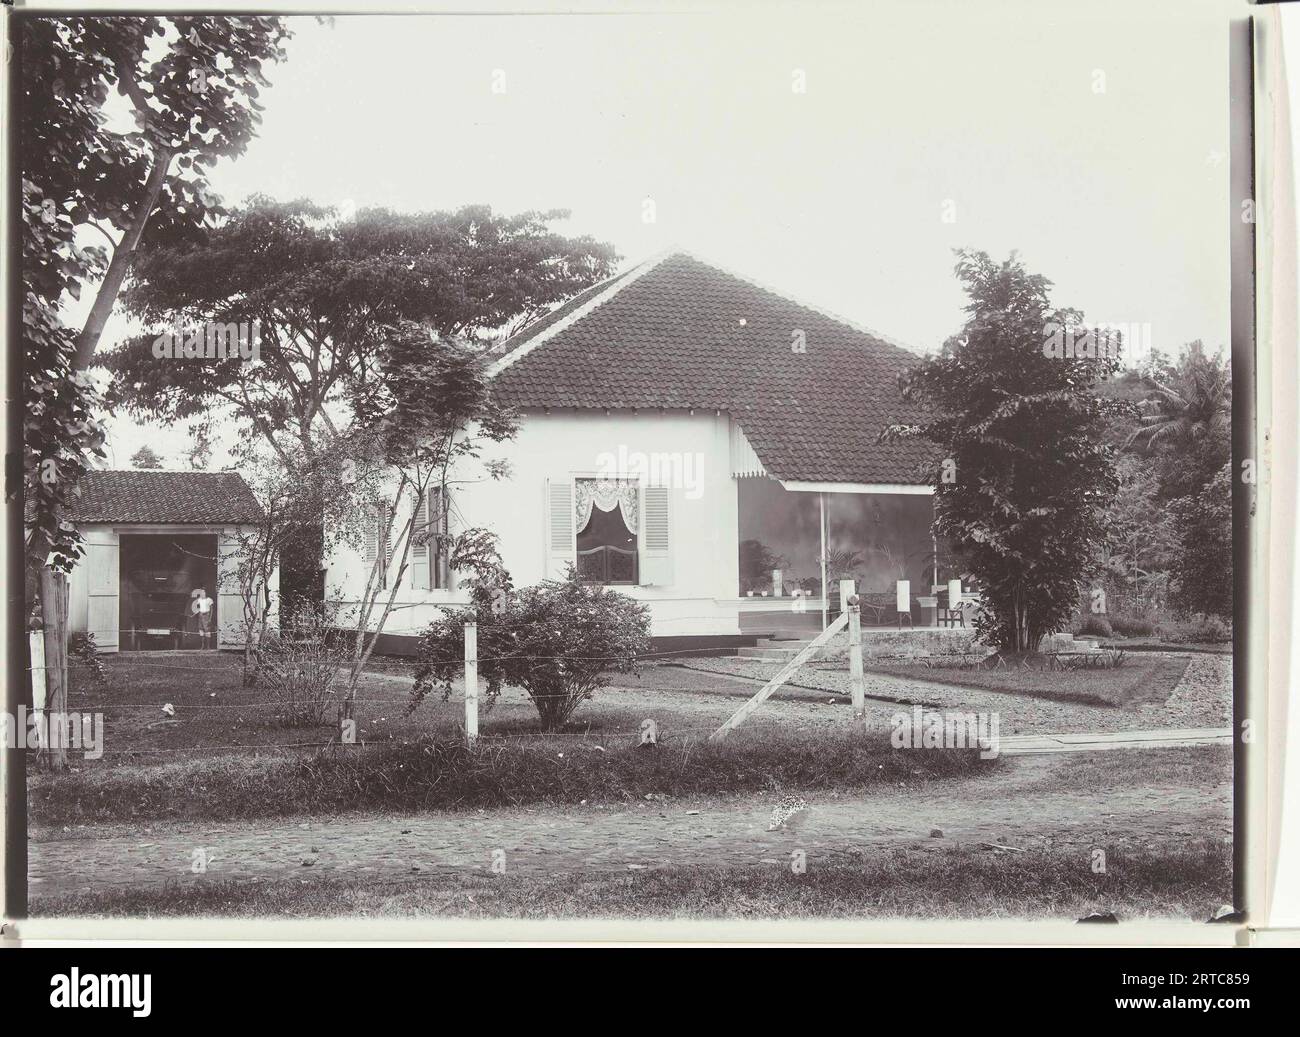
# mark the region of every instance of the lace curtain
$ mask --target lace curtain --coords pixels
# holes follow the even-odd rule
[[[604,512],[611,512],[618,506],[627,529],[634,535],[638,533],[639,521],[638,494],[637,483],[627,480],[605,479],[578,479],[576,483],[575,506],[577,531],[584,529],[590,520],[593,506]]]

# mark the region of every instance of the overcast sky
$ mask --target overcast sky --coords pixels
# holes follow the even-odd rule
[[[557,16],[440,16],[338,17],[331,28],[297,17],[285,64],[270,68],[263,127],[245,155],[214,170],[212,183],[231,202],[255,193],[419,212],[484,202],[503,212],[556,208],[573,210],[563,229],[613,242],[627,266],[672,245],[889,335],[919,352],[936,348],[963,320],[951,249],[969,245],[1000,257],[1017,248],[1031,269],[1055,281],[1055,302],[1080,308],[1092,322],[1149,325],[1153,345],[1172,351],[1195,337],[1216,348],[1228,338],[1227,18],[1247,11],[1238,0],[910,1],[839,8],[810,4],[714,12]],[[113,462],[120,467],[146,438],[158,449],[157,434],[113,420]],[[654,201],[655,223],[643,222],[645,199]]]

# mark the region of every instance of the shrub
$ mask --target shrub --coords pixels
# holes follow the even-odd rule
[[[1190,627],[1184,628],[1172,639],[1179,642],[1202,643],[1226,643],[1232,640],[1232,627],[1217,615],[1197,616]]]
[[[1123,650],[1117,651],[1103,651],[1066,656],[1047,657],[1057,663],[1061,669],[1073,671],[1086,670],[1109,670],[1118,669],[1124,665],[1127,657]]]
[[[109,669],[103,661],[94,634],[90,632],[80,631],[71,634],[69,640],[69,657],[84,669],[88,682],[96,686],[102,686],[107,683],[110,673]]]
[[[1139,617],[1116,615],[1110,617],[1109,622],[1114,632],[1125,637],[1146,636],[1153,636],[1157,631],[1156,623],[1144,617]]]
[[[449,613],[431,624],[419,643],[411,710],[432,690],[440,687],[445,700],[450,696],[452,682],[464,665],[464,623],[476,619],[479,666],[490,701],[505,683],[525,690],[536,708],[544,731],[561,729],[583,701],[607,683],[607,672],[635,672],[638,657],[646,655],[650,647],[648,610],[645,605],[605,587],[581,583],[572,567],[564,581],[549,581],[521,590],[499,588],[492,592],[491,605]]]
[[[342,643],[327,636],[330,626],[323,608],[304,604],[295,610],[287,626],[265,638],[258,649],[259,663],[258,680],[277,700],[276,720],[287,726],[310,726],[323,724],[329,709],[346,683],[345,664],[349,656]]]
[[[1088,614],[1080,622],[1075,630],[1076,634],[1096,636],[1106,638],[1114,637],[1114,631],[1109,620],[1104,615]]]

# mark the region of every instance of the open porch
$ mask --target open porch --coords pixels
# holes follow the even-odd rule
[[[959,578],[943,545],[932,536],[932,488],[922,485],[824,484],[791,482],[760,475],[737,477],[739,570],[737,609],[742,634],[803,637],[821,630],[840,611],[839,580],[853,579],[861,602],[862,624],[868,628],[935,628],[948,619],[948,581]]]

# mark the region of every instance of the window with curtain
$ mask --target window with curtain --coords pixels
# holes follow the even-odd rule
[[[631,480],[605,479],[577,479],[575,483],[575,520],[578,574],[582,581],[607,584],[636,584],[638,580],[639,485]]]

